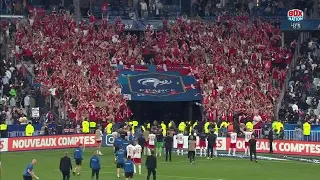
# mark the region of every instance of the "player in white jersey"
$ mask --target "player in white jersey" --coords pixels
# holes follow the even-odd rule
[[[152,133],[150,135],[149,133],[148,140],[149,150],[154,150],[155,146],[156,135]],[[149,152],[148,154],[150,154]]]
[[[132,157],[134,156],[134,151],[135,151],[134,147],[131,143],[126,147],[126,153],[127,151],[126,155],[128,159],[129,156]]]
[[[181,152],[181,155],[185,154],[183,152],[184,136],[182,132],[178,133],[180,134],[177,134],[176,138],[177,142],[177,154],[178,156]]]
[[[230,139],[230,145],[228,155],[232,154],[231,153],[231,150],[233,150],[233,156],[235,156],[236,148],[237,137],[237,133],[235,131],[230,133],[230,137],[231,141]]]
[[[95,137],[97,145],[97,154],[99,155],[103,155],[101,151],[101,146],[103,134],[101,128],[101,126],[98,126],[98,128],[95,133]]]
[[[135,145],[134,147],[135,153],[134,151],[133,161],[135,165],[135,174],[136,172],[136,165],[138,165],[138,171],[140,175],[141,173],[141,165],[142,161],[141,159],[142,151],[142,147],[137,143],[139,142],[135,141]]]
[[[252,132],[248,129],[245,128],[244,130],[240,130],[244,133],[245,137],[245,151],[244,155],[250,156],[249,155],[250,148],[249,145],[249,140],[251,139],[252,135],[253,132]]]

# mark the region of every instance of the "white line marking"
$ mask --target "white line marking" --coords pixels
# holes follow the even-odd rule
[[[224,179],[208,178],[195,177],[185,176],[175,176],[165,175],[157,174],[157,176],[169,178],[173,178],[186,179],[191,179],[206,180],[226,180]],[[116,175],[115,172],[106,172],[102,171],[102,172],[99,173],[102,174],[112,174]],[[81,171],[84,172],[92,172],[90,171]],[[140,174],[142,175],[138,175],[138,176],[145,175],[147,174]]]

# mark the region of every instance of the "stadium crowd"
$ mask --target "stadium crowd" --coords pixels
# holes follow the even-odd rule
[[[42,93],[50,94],[62,101],[70,119],[80,119],[87,117],[92,120],[110,120],[118,122],[131,117],[131,112],[121,94],[121,88],[117,83],[117,72],[115,66],[120,64],[127,65],[133,68],[137,65],[149,63],[165,66],[182,65],[190,67],[190,74],[197,78],[204,98],[202,103],[210,121],[224,119],[236,113],[242,113],[248,116],[259,114],[263,121],[270,121],[273,116],[273,110],[278,98],[281,85],[286,75],[286,67],[292,56],[290,49],[280,47],[279,42],[281,37],[279,28],[269,23],[256,20],[251,25],[247,16],[230,17],[226,14],[220,17],[217,23],[206,23],[200,20],[189,20],[178,18],[176,24],[170,24],[166,21],[163,22],[163,29],[156,33],[149,27],[141,37],[124,32],[124,26],[119,19],[114,25],[103,19],[99,24],[92,14],[88,23],[83,21],[77,26],[74,18],[65,14],[52,14],[43,16],[30,16],[28,23],[18,22],[15,37],[15,47],[14,55],[18,59],[34,63],[34,73],[36,77],[36,81],[42,84],[41,89]],[[108,101],[106,107],[95,106],[97,102]]]
[[[296,68],[293,70],[292,75],[289,81],[289,86],[288,90],[285,95],[279,114],[279,118],[293,123],[297,123],[301,125],[304,121],[308,121],[312,124],[319,124],[320,114],[320,88],[319,73],[320,71],[319,46],[318,42],[316,38],[312,38],[307,41],[303,43],[300,50],[301,54],[297,62]]]

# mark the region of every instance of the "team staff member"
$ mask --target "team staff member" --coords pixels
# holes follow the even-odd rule
[[[81,168],[83,157],[83,153],[82,144],[80,144],[78,148],[75,150],[74,155],[74,156],[76,167],[74,168],[73,175],[76,175],[76,173],[79,177]]]
[[[121,147],[120,145],[119,150],[117,150],[115,154],[116,158],[116,165],[117,171],[116,169],[117,177],[120,178],[120,170],[123,169],[125,160],[124,157],[125,159],[125,153],[123,149],[122,150],[122,145]]]
[[[125,161],[124,166],[125,176],[126,180],[130,180],[129,179],[131,180],[133,178],[134,170],[134,164],[132,160],[131,161],[131,156],[128,156],[127,160]]]
[[[172,137],[170,132],[168,132],[167,135],[164,140],[165,142],[166,159],[166,163],[168,160],[168,157],[170,162],[171,162],[172,158],[173,141],[173,137]]]
[[[115,153],[120,149],[122,148],[123,144],[123,140],[120,136],[120,135],[119,133],[115,139],[114,144],[114,153]]]
[[[254,155],[255,162],[257,162],[256,148],[256,144],[257,140],[256,140],[254,135],[253,134],[250,140],[249,139],[250,151],[250,159],[251,163],[253,161],[252,156]]]
[[[191,136],[189,137],[188,146],[188,156],[191,164],[194,164],[195,162],[195,155],[196,145],[196,141],[194,137],[195,136]]]
[[[217,135],[212,131],[211,131],[207,138],[208,145],[207,154],[207,158],[210,159],[208,158],[212,159],[213,158],[213,154],[216,154],[216,152],[214,152],[214,149],[216,149],[216,143]]]
[[[72,165],[71,160],[68,156],[68,152],[65,152],[64,158],[63,156],[60,160],[60,164],[59,169],[61,171],[63,178],[63,180],[69,180],[70,178],[70,169],[72,172]]]
[[[35,179],[39,179],[39,177],[35,175],[33,171],[33,167],[36,163],[37,162],[36,159],[33,159],[31,163],[28,164],[23,174],[23,179],[26,180],[33,180],[33,178]]]
[[[269,153],[273,153],[273,146],[274,134],[272,129],[270,129],[268,134],[269,146]]]
[[[94,178],[95,176],[96,178],[96,180],[99,180],[99,174],[101,167],[100,162],[100,158],[98,156],[97,151],[95,151],[93,156],[91,157],[90,162],[90,168],[92,169],[92,173],[91,178],[93,180]]]
[[[147,180],[150,180],[151,173],[153,176],[153,180],[156,180],[156,175],[157,161],[155,156],[154,155],[154,151],[151,151],[151,155],[147,157],[146,163],[145,164],[148,171],[147,178]]]

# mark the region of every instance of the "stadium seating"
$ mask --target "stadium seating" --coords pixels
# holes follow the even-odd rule
[[[176,24],[168,27],[172,33],[159,32],[157,39],[153,38],[151,30],[145,34],[145,38],[140,42],[133,36],[116,36],[123,31],[113,25],[103,23],[95,28],[92,23],[96,20],[92,17],[89,24],[82,23],[77,29],[75,25],[75,20],[67,16],[51,15],[32,19],[28,25],[21,26],[17,29],[16,38],[17,51],[16,56],[35,63],[36,81],[42,84],[41,90],[64,100],[64,106],[69,112],[69,117],[79,119],[85,116],[89,116],[89,111],[96,112],[95,116],[107,117],[107,119],[121,119],[129,114],[124,113],[127,108],[125,100],[122,98],[120,88],[116,82],[116,72],[113,65],[122,64],[128,65],[141,64],[144,50],[147,46],[155,55],[154,64],[161,64],[172,65],[181,64],[190,67],[191,72],[198,80],[202,88],[204,100],[203,104],[209,113],[219,108],[218,114],[241,112],[251,115],[258,111],[266,122],[273,116],[273,109],[279,95],[279,90],[286,74],[286,64],[290,62],[292,54],[289,50],[279,48],[280,31],[269,23],[256,21],[254,26],[250,26],[247,16],[223,17],[225,23],[220,25],[212,22],[204,24],[201,20],[185,21],[179,18]],[[105,100],[109,102],[107,109],[94,107],[94,102]],[[187,36],[187,42],[183,42],[183,36]]]
[[[300,51],[301,55],[298,60],[296,67],[292,73],[288,86],[288,90],[285,95],[279,115],[280,119],[288,121],[294,123],[298,122],[300,124],[307,120],[314,124],[319,124],[320,114],[320,73],[320,62],[319,45],[314,37],[303,43]]]

